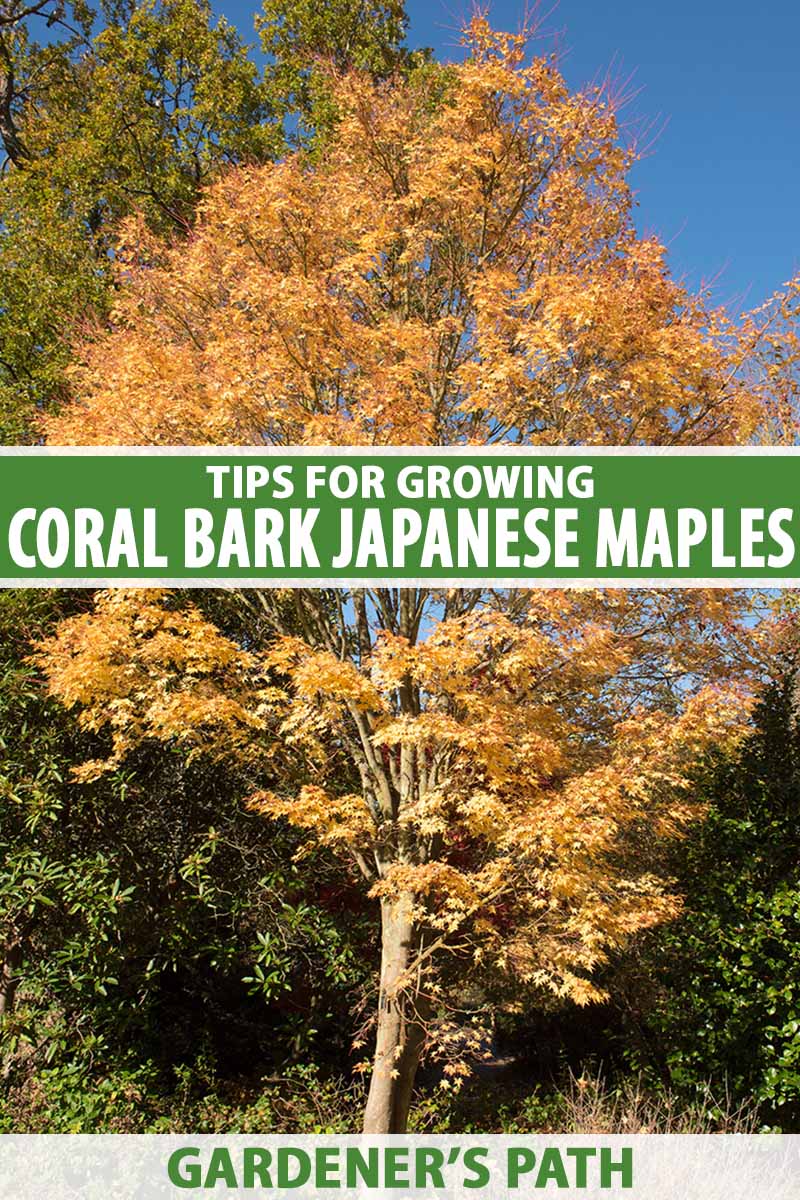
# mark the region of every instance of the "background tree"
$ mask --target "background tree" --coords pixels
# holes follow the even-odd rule
[[[287,142],[312,142],[329,133],[338,116],[335,98],[330,82],[330,72],[341,74],[354,69],[365,71],[374,79],[387,79],[398,71],[411,71],[422,68],[431,59],[428,51],[410,51],[403,45],[408,23],[404,4],[395,0],[377,4],[369,0],[333,0],[322,7],[311,0],[263,0],[262,13],[255,19],[262,49],[268,57],[265,79],[278,111],[284,114]]]
[[[746,388],[729,322],[670,280],[659,243],[635,237],[625,176],[632,155],[620,148],[612,107],[603,92],[571,95],[549,59],[524,64],[524,39],[493,34],[480,19],[471,26],[469,61],[449,71],[380,82],[352,73],[335,90],[341,118],[313,165],[300,153],[270,167],[232,172],[209,190],[191,243],[172,245],[131,224],[119,256],[124,276],[112,322],[83,343],[74,403],[46,423],[52,440],[82,442],[599,443],[731,441],[756,431],[762,412]],[[149,627],[152,602],[134,592],[100,597],[93,613],[66,623],[41,653],[52,687],[89,728],[112,734],[111,755],[86,766],[90,776],[113,768],[144,740],[161,739],[192,752],[299,756],[303,782],[254,792],[251,807],[299,827],[356,862],[381,910],[382,954],[374,1065],[364,1127],[370,1131],[403,1130],[423,1040],[448,1053],[453,980],[479,964],[584,1002],[596,996],[590,972],[630,935],[675,913],[676,901],[649,868],[653,837],[675,835],[694,812],[686,793],[691,765],[709,743],[736,738],[746,710],[747,597],[698,592],[624,595],[375,589],[353,593],[297,591],[290,631],[282,592],[261,594],[270,636],[260,644],[227,648],[223,672],[193,669],[219,644],[214,627],[187,612],[177,652],[165,663]]]
[[[35,413],[62,397],[70,336],[83,319],[107,311],[112,285],[109,257],[118,220],[136,208],[153,228],[186,230],[202,185],[230,163],[269,160],[284,144],[258,71],[233,28],[222,19],[215,22],[205,0],[146,0],[139,4],[103,4],[99,19],[84,5],[10,5],[0,28],[0,105],[7,117],[0,130],[7,168],[0,179],[0,418],[6,441],[29,440]]]
[[[64,712],[46,700],[29,664],[20,661],[28,651],[31,637],[41,634],[56,616],[75,606],[75,595],[59,604],[45,593],[26,603],[19,594],[5,593],[0,604],[0,652],[2,656],[2,689],[0,703],[0,941],[0,1056],[4,1080],[10,1076],[14,1053],[29,1031],[28,988],[39,952],[47,945],[45,968],[39,972],[57,989],[71,974],[77,990],[88,975],[100,991],[113,971],[115,910],[128,899],[115,876],[111,860],[96,848],[72,842],[71,852],[64,850],[66,839],[57,824],[71,798],[63,783],[68,768],[63,736]],[[25,1003],[21,1013],[16,1003],[21,992]],[[18,735],[29,727],[34,732],[26,738]]]
[[[767,1120],[792,1129],[800,1111],[800,1009],[798,1005],[800,893],[797,841],[800,783],[798,751],[796,633],[791,619],[783,632],[781,652],[772,665],[773,680],[754,713],[754,730],[733,756],[713,754],[697,784],[708,806],[707,818],[694,833],[676,866],[687,902],[681,921],[653,936],[642,951],[641,972],[632,989],[640,1014],[640,1029],[624,1031],[640,1067],[665,1073],[671,1086],[691,1096],[702,1092],[713,1079],[739,1102],[756,1098]]]

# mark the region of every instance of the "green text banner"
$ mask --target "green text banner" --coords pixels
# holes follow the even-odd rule
[[[434,586],[487,584],[532,587],[604,584],[620,586],[797,586],[800,581],[800,449],[782,449],[458,448],[237,448],[7,449],[0,452],[0,586],[107,585],[165,583],[182,585],[341,586],[424,582]]]

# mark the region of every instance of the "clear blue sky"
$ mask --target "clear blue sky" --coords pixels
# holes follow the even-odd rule
[[[637,225],[641,232],[655,232],[668,244],[673,272],[693,285],[714,278],[717,299],[750,307],[760,302],[800,267],[800,1],[764,0],[759,4],[728,0],[562,0],[553,7],[543,0],[541,50],[559,49],[562,70],[573,89],[604,75],[608,68],[636,94],[624,112],[625,118],[646,128],[652,121],[659,132],[647,158],[636,167],[633,180],[638,199]],[[458,27],[472,0],[407,0],[412,46],[432,45],[439,58],[458,58]],[[516,29],[525,10],[525,0],[494,0],[488,13],[495,28]],[[217,0],[216,5],[250,39],[255,0]]]

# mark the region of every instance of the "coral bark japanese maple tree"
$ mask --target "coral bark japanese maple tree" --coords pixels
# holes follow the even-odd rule
[[[239,646],[210,625],[185,596],[122,590],[98,595],[93,611],[66,621],[39,653],[54,693],[79,708],[84,725],[111,736],[109,756],[80,768],[90,775],[117,765],[132,747],[158,738],[198,753],[292,760],[285,787],[249,796],[252,809],[295,824],[357,866],[380,909],[382,946],[374,1063],[364,1123],[367,1132],[403,1131],[423,1042],[446,1049],[460,1040],[447,1025],[465,975],[501,972],[584,1003],[599,996],[591,972],[631,935],[672,915],[678,903],[654,868],[653,847],[691,819],[691,768],[708,745],[736,737],[747,711],[747,598],[709,590],[654,592],[383,589],[243,592],[242,602],[261,606],[271,633],[264,645]],[[670,279],[659,242],[635,236],[626,173],[634,153],[621,147],[612,101],[603,90],[570,95],[552,60],[525,60],[524,38],[497,35],[477,19],[465,63],[380,82],[355,74],[332,81],[340,118],[324,149],[259,168],[238,168],[208,189],[191,239],[172,245],[129,223],[119,251],[119,291],[113,319],[81,346],[72,404],[46,422],[52,443],[457,444],[723,443],[752,437],[762,413],[745,382],[730,324]]]

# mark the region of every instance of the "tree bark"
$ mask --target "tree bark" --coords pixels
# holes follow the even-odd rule
[[[21,965],[22,953],[21,943],[15,941],[6,945],[0,969],[0,1026],[4,1018],[13,1010],[16,992],[18,984],[17,969]]]
[[[363,1132],[371,1134],[402,1133],[406,1130],[414,1082],[425,1036],[421,1000],[405,976],[417,945],[417,931],[412,916],[412,896],[402,896],[394,901],[381,901],[382,936],[381,974],[378,1007],[376,1046],[373,1070],[363,1124]]]
[[[11,1056],[6,1054],[3,1045],[3,1028],[6,1018],[13,1010],[19,979],[17,972],[22,963],[22,947],[20,942],[14,941],[6,945],[0,967],[0,1078],[5,1080],[8,1076],[12,1060]]]
[[[29,156],[20,139],[14,115],[14,103],[16,98],[13,62],[4,42],[0,38],[0,141],[9,161],[15,166],[20,167]]]

